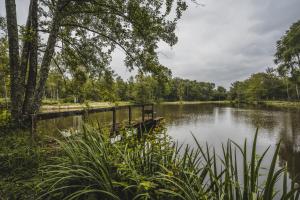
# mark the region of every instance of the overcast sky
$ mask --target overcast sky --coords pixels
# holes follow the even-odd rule
[[[159,55],[161,63],[170,68],[174,76],[186,78],[201,81],[210,81],[228,88],[233,81],[245,79],[253,73],[263,71],[268,67],[273,67],[273,55],[275,51],[276,42],[289,27],[294,22],[300,19],[300,0],[197,0],[205,6],[198,6],[189,2],[189,9],[184,13],[183,17],[179,23],[176,31],[180,41],[172,48],[160,43]],[[120,75],[124,78],[128,78],[131,74],[126,69],[122,61],[124,55],[121,51],[117,51],[114,55],[112,64],[112,68]],[[17,5],[18,19],[20,23],[25,23],[27,15],[28,5],[29,0],[16,0]],[[4,0],[0,0],[0,16],[5,15],[4,8]]]

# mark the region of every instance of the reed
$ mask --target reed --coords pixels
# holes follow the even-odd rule
[[[38,185],[41,194],[40,199],[127,199],[181,199],[188,200],[211,199],[266,199],[287,199],[292,200],[299,198],[299,191],[294,184],[288,188],[286,167],[276,170],[276,162],[279,150],[279,143],[276,147],[267,173],[262,173],[262,163],[269,149],[260,156],[256,153],[257,131],[249,153],[246,140],[243,147],[230,140],[222,146],[223,154],[217,155],[214,148],[209,148],[208,144],[201,146],[199,142],[194,136],[195,145],[179,145],[168,136],[165,130],[156,130],[154,134],[148,134],[140,140],[127,132],[122,133],[122,140],[111,143],[111,139],[100,129],[85,126],[81,134],[62,140],[57,140],[62,150],[62,154],[53,160],[53,164],[45,166],[42,170],[44,181]],[[283,185],[280,191],[276,191],[275,184],[283,175]],[[238,169],[238,164],[242,164],[242,173]],[[261,183],[258,179],[266,180]],[[238,157],[242,158],[241,162]]]

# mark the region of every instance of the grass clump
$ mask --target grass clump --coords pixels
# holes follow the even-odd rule
[[[40,199],[122,199],[126,200],[137,199],[181,199],[188,200],[213,199],[298,199],[299,192],[293,183],[291,189],[287,184],[287,176],[286,167],[276,171],[275,166],[280,145],[277,145],[267,174],[261,177],[261,164],[266,155],[267,150],[258,158],[256,151],[257,132],[254,140],[250,157],[248,159],[247,143],[242,147],[231,141],[223,146],[223,155],[217,156],[214,149],[209,149],[208,145],[203,148],[195,138],[195,147],[178,145],[162,130],[157,130],[158,134],[148,134],[139,141],[133,134],[123,133],[122,140],[116,141],[112,144],[111,139],[99,129],[85,127],[82,133],[63,140],[57,140],[64,154],[53,159],[53,163],[44,167],[42,171],[44,181],[39,184]],[[281,175],[284,179],[283,186],[280,193],[276,190],[275,185]],[[238,169],[238,156],[240,156],[243,168],[241,175]],[[264,178],[263,183],[259,183],[259,178]]]

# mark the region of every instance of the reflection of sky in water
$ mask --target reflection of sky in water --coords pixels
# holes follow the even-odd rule
[[[180,143],[183,143],[192,145],[194,142],[191,134],[192,132],[201,144],[208,143],[211,147],[215,147],[217,153],[221,153],[221,143],[226,143],[229,138],[242,145],[246,138],[250,147],[257,127],[259,128],[258,145],[258,152],[261,153],[269,146],[271,146],[270,152],[267,156],[264,165],[267,166],[270,164],[275,145],[282,138],[282,144],[278,164],[283,165],[287,160],[290,175],[294,177],[300,170],[300,153],[294,151],[300,148],[300,114],[299,110],[280,110],[261,108],[238,108],[205,104],[195,104],[191,105],[164,105],[156,106],[156,116],[161,116],[165,118],[169,134]],[[72,127],[80,127],[82,124],[82,118],[78,116],[45,121],[39,123],[38,129],[42,132],[53,134],[59,129],[61,130]],[[88,118],[89,123],[98,123],[102,126],[107,126],[112,121],[112,114],[110,113],[103,113],[91,114]],[[127,123],[128,117],[128,112],[124,110],[117,112],[117,121]],[[139,120],[141,116],[141,110],[137,109],[133,109],[133,120]]]

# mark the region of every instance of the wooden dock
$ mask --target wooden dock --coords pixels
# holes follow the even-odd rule
[[[128,110],[128,124],[124,127],[128,128],[132,128],[137,129],[138,137],[142,136],[142,133],[150,130],[154,127],[158,125],[163,118],[161,117],[154,117],[154,104],[135,104],[137,105],[115,106],[116,107],[95,108],[83,109],[79,110],[61,111],[51,112],[39,113],[31,116],[32,126],[31,128],[32,134],[35,134],[38,120],[39,121],[53,119],[62,117],[75,116],[83,116],[85,117],[92,113],[111,112],[112,116],[111,134],[114,135],[119,132],[121,127],[116,118],[117,114],[117,111],[122,110]],[[141,108],[141,121],[132,123],[132,108]],[[145,118],[147,115],[147,119]]]

